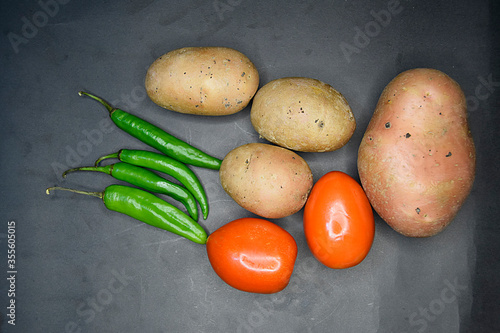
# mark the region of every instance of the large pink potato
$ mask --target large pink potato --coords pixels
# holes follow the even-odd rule
[[[466,99],[459,85],[447,75],[435,69],[418,68],[403,72],[393,79],[384,89],[360,145],[358,155],[358,170],[362,185],[374,209],[393,229],[404,235],[412,237],[425,237],[435,235],[444,229],[454,218],[469,194],[473,184],[475,172],[475,148],[467,120]]]

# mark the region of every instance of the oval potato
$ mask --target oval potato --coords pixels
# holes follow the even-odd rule
[[[435,69],[418,68],[403,72],[393,79],[384,89],[360,145],[358,155],[358,169],[361,182],[374,209],[392,228],[404,235],[412,237],[425,237],[435,235],[444,229],[456,215],[472,188],[475,171],[475,150],[467,119],[466,100],[460,86],[447,75]]]
[[[284,148],[262,143],[251,143],[235,148],[226,155],[219,170],[221,185],[231,198],[242,207],[253,213],[266,218],[281,218],[294,214],[303,208],[313,185],[313,178],[311,170],[305,160],[294,152]]]
[[[146,91],[152,101],[163,108],[182,113],[213,116],[234,114],[244,109],[257,91],[259,80],[259,75],[255,66],[245,55],[234,49],[223,47],[187,47],[169,52],[155,60],[147,71],[145,82]]]
[[[265,139],[280,146],[297,151],[308,152],[324,152],[333,151],[342,147],[350,140],[356,127],[355,118],[347,101],[342,94],[329,85],[316,79],[297,77],[288,77],[271,81],[258,90],[252,103],[251,112],[251,122],[256,131]]]

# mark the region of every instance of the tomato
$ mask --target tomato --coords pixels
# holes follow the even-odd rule
[[[295,240],[286,230],[275,224],[266,220],[257,218],[241,218],[228,223],[215,231],[207,239],[207,252],[209,260],[214,270],[221,279],[234,288],[247,292],[268,294],[281,291],[288,285],[294,266],[297,255],[297,246]]]
[[[339,171],[332,171],[320,178],[314,185],[304,209],[304,231],[307,243],[312,253],[320,262],[328,267],[340,269],[354,266],[360,263],[368,254],[373,243],[375,228],[372,208],[362,187],[351,176]]]

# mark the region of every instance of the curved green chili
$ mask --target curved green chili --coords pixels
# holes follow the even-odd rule
[[[203,228],[186,214],[176,207],[154,195],[143,190],[121,185],[110,185],[102,192],[89,192],[76,190],[60,187],[51,187],[46,190],[47,195],[53,190],[63,190],[94,196],[102,199],[106,207],[111,210],[122,213],[155,227],[163,229],[183,237],[199,244],[205,244],[207,239],[207,234]]]
[[[142,150],[134,150],[122,149],[116,153],[100,157],[95,163],[97,167],[102,160],[110,158],[116,158],[123,162],[165,173],[173,177],[183,184],[193,195],[199,203],[204,219],[207,219],[209,210],[208,199],[201,183],[193,171],[181,162],[165,155],[154,152]]]
[[[107,102],[101,98],[93,95],[89,93],[80,91],[79,94],[80,96],[84,95],[90,97],[104,105],[108,111],[113,122],[121,129],[138,139],[163,153],[184,163],[200,167],[219,170],[222,162],[220,159],[213,157],[166,132],[152,124],[136,116],[122,110],[113,107]]]
[[[123,162],[120,162],[105,166],[97,166],[81,167],[70,169],[64,172],[62,176],[65,178],[68,173],[78,171],[93,171],[102,172],[112,176],[116,179],[127,182],[131,184],[142,188],[148,191],[167,195],[183,203],[191,217],[196,221],[198,218],[198,207],[194,196],[185,188],[179,185],[173,183],[163,178],[152,171],[130,164]]]

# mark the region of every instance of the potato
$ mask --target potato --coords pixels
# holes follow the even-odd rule
[[[444,229],[454,218],[467,197],[473,184],[475,172],[475,148],[467,120],[466,100],[460,86],[447,75],[435,69],[419,68],[403,72],[393,79],[384,89],[360,145],[358,155],[358,170],[362,185],[374,209],[392,228],[404,235],[412,237],[425,237],[435,235]]]
[[[349,141],[356,127],[355,118],[347,101],[343,96],[331,86],[316,79],[296,77],[289,77],[271,81],[258,90],[252,103],[251,112],[251,123],[260,136],[277,145],[297,151],[306,152],[322,152],[333,151],[342,147]]]
[[[284,148],[262,143],[249,143],[236,148],[229,152],[223,160],[219,173],[222,186],[231,198],[242,207],[253,213],[263,217],[276,219],[288,216],[297,212],[304,206],[313,185],[313,178],[311,170],[305,160],[294,152]]]
[[[156,59],[147,71],[145,82],[146,92],[153,102],[164,108],[182,113],[215,116],[233,114],[242,110],[246,107],[256,92],[259,84],[259,75],[255,66],[245,55],[231,48],[219,47],[187,47],[172,51]]]

